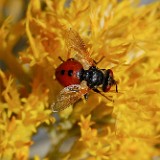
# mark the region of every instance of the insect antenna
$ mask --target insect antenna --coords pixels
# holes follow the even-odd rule
[[[118,94],[118,87],[116,82],[115,86],[116,84],[116,91]]]
[[[118,94],[118,88],[117,81],[114,80],[113,83],[113,85],[117,86],[116,87],[116,91]]]

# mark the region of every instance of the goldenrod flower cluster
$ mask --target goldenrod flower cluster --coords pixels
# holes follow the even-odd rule
[[[1,5],[1,10],[6,10],[11,14],[0,13],[0,63],[2,67],[0,73],[0,160],[25,160],[30,159],[29,154],[30,148],[35,142],[31,139],[37,132],[38,128],[43,127],[47,128],[48,133],[51,137],[52,146],[44,158],[50,160],[78,160],[82,159],[89,160],[143,160],[160,159],[160,1],[145,5],[141,5],[135,0],[83,0],[79,1],[53,0],[35,0],[29,1],[27,5],[24,0],[19,0],[14,3],[8,0],[2,0]],[[119,92],[115,93],[115,87],[105,95],[114,99],[114,102],[109,101],[100,95],[90,91],[88,101],[81,100],[65,110],[59,113],[52,113],[50,106],[55,100],[59,92],[63,87],[55,80],[55,69],[61,62],[58,57],[67,60],[67,49],[64,38],[64,28],[73,28],[83,39],[93,59],[98,60],[105,57],[96,67],[107,69],[111,68],[118,83],[118,88]],[[33,159],[41,159],[40,155],[34,155]]]

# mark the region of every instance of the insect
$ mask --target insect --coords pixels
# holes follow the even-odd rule
[[[59,83],[65,87],[66,88],[62,89],[57,97],[56,102],[51,105],[53,112],[56,112],[64,110],[64,109],[73,104],[85,95],[85,99],[90,89],[104,96],[99,89],[99,88],[104,92],[108,92],[113,85],[116,85],[116,92],[118,92],[117,86],[117,82],[114,79],[113,73],[111,69],[100,69],[96,67],[96,63],[92,60],[85,44],[77,32],[71,29],[67,30],[65,35],[66,37],[66,44],[68,47],[69,55],[72,49],[76,52],[76,53],[74,58],[70,58],[66,61],[64,61],[60,58],[63,62],[56,70],[56,78],[59,82]]]

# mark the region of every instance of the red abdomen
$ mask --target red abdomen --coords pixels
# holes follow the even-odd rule
[[[80,84],[81,80],[80,79],[82,69],[83,71],[83,66],[77,61],[73,59],[68,59],[68,60],[62,63],[56,70],[56,78],[60,83],[62,85],[65,87],[73,84]]]

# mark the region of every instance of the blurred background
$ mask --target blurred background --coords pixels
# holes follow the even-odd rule
[[[3,20],[9,16],[11,16],[13,20],[13,23],[15,23],[24,17],[26,13],[27,5],[29,1],[30,0],[11,0],[5,1],[1,0],[0,5],[0,24],[2,24]],[[35,141],[35,142],[30,149],[30,156],[31,158],[36,155],[39,155],[41,158],[44,157],[51,146],[51,142],[50,139],[51,139],[50,135],[47,134],[47,132],[46,128],[39,128],[39,129],[36,135],[33,136],[33,141]],[[22,39],[17,45],[14,49],[14,55],[17,56],[19,51],[20,51],[25,47],[26,43],[26,39]],[[141,0],[141,1],[140,5],[144,5],[153,2],[153,0]],[[4,64],[2,60],[0,60],[0,69],[5,70],[7,69],[5,64]],[[67,147],[64,146],[63,150],[67,149],[72,142],[72,140],[70,140],[67,145]],[[66,2],[66,6],[64,7],[68,7],[71,0],[67,0]],[[56,118],[56,116],[58,117],[55,113],[54,115]]]

